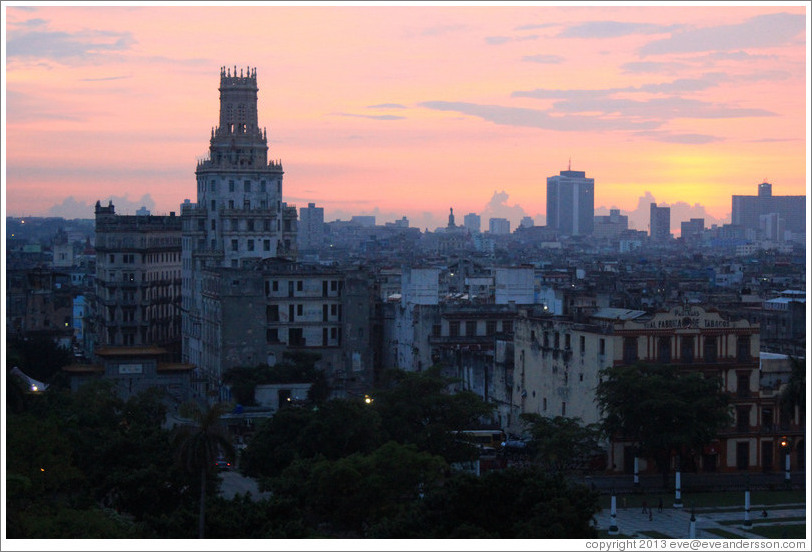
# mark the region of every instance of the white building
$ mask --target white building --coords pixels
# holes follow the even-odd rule
[[[489,233],[495,235],[510,235],[510,220],[503,218],[489,218]]]

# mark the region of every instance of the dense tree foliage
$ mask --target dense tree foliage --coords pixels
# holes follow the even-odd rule
[[[459,474],[427,493],[417,507],[404,511],[403,515],[387,519],[371,529],[370,536],[381,538],[524,538],[532,539],[595,538],[597,533],[592,521],[599,509],[597,495],[584,486],[573,484],[561,477],[548,474],[539,469],[510,469],[488,472],[480,477],[467,474]]]
[[[521,419],[527,426],[531,437],[530,450],[539,466],[554,472],[589,470],[598,459],[605,459],[605,451],[600,446],[600,424],[583,424],[580,419],[558,416],[551,418],[542,416],[536,413],[521,414]]]
[[[782,387],[779,397],[779,403],[782,414],[787,418],[791,418],[795,413],[795,409],[798,408],[802,416],[805,411],[806,377],[806,368],[803,361],[796,358],[791,358],[791,373],[788,381],[786,385]]]
[[[730,424],[729,396],[722,391],[720,379],[695,372],[685,373],[670,365],[640,365],[609,367],[601,370],[601,380],[597,389],[597,400],[603,413],[602,429],[609,438],[621,437],[633,441],[638,447],[640,455],[653,458],[666,478],[672,454],[683,455],[699,450],[716,438],[718,431]]]
[[[7,340],[6,349],[7,355],[6,359],[7,369],[17,366],[23,373],[32,378],[51,385],[65,386],[67,381],[60,369],[74,361],[70,350],[60,347],[49,337],[30,337],[25,339],[11,338]]]
[[[326,400],[329,393],[324,373],[316,367],[316,362],[320,359],[320,355],[306,352],[285,352],[281,361],[274,366],[264,365],[259,365],[252,367],[234,367],[227,370],[223,375],[223,381],[230,386],[232,395],[238,403],[247,406],[255,404],[255,390],[257,385],[264,384],[287,383],[310,383],[311,387],[308,396],[311,402],[317,404]]]

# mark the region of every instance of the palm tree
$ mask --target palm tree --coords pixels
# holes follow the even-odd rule
[[[229,405],[222,403],[207,406],[203,406],[193,401],[182,404],[178,412],[184,417],[191,419],[192,423],[179,426],[174,437],[177,459],[184,468],[191,474],[200,474],[200,499],[198,537],[204,539],[206,485],[207,477],[213,468],[214,462],[221,453],[232,462],[236,453],[229,437],[227,428],[221,421],[221,416],[229,410]]]

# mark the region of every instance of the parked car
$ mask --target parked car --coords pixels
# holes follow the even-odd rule
[[[215,467],[219,470],[230,470],[232,466],[231,463],[224,458],[218,458],[215,462]]]

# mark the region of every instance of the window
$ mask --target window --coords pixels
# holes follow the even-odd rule
[[[271,228],[271,222],[269,219],[265,219],[267,220],[264,220],[264,231],[269,232],[270,232]]]
[[[432,336],[435,337],[440,337],[441,335],[441,325],[437,324],[433,324],[435,325],[432,325]]]
[[[211,225],[210,223],[211,229],[212,230],[216,230],[216,219],[211,219]]]
[[[244,192],[246,193],[250,193],[251,191],[251,184],[250,180],[245,180],[244,183]]]
[[[489,336],[493,336],[496,332],[496,326],[497,324],[495,320],[489,320],[487,321],[486,322],[486,335]]]
[[[560,336],[559,332],[555,332],[554,335],[554,349],[559,349],[560,345]]]
[[[239,228],[238,223],[238,219],[234,218],[232,219],[231,220],[231,230],[233,231],[237,231]]]
[[[449,324],[449,336],[452,337],[458,337],[460,333],[460,322],[458,321],[450,321]]]
[[[278,291],[279,289],[279,281],[275,280],[273,281],[272,282],[272,290],[274,291]]]
[[[210,183],[210,192],[216,192],[216,182],[215,180],[211,180]]]
[[[694,359],[694,336],[681,336],[681,358],[682,362],[687,363],[692,363]]]
[[[278,343],[279,339],[278,328],[270,328],[266,330],[266,339],[267,343]]]
[[[751,407],[749,406],[738,406],[736,409],[736,427],[737,431],[745,432],[749,430],[750,424],[749,416]]]
[[[634,364],[638,359],[637,337],[623,337],[623,360],[625,364]]]
[[[562,402],[561,412],[561,416],[566,416],[566,402]]]
[[[579,339],[579,349],[582,354],[585,352],[585,336],[580,336]]]
[[[235,190],[235,182],[234,180],[230,180],[229,183],[229,192],[234,192]]]
[[[671,341],[670,337],[664,337],[666,336],[658,338],[658,361],[664,363],[671,363]]]
[[[605,339],[603,338],[602,337],[599,341],[599,354],[601,355],[605,355]]]
[[[297,281],[297,291],[303,291],[303,282],[304,281],[301,280]]]
[[[268,252],[270,251],[270,240],[266,239],[264,240],[263,241],[263,251]]]
[[[717,361],[718,354],[717,347],[717,340],[716,336],[707,336],[704,340],[704,358],[705,362],[712,363]]]
[[[470,337],[471,336],[475,336],[476,334],[476,328],[477,324],[476,321],[466,321],[465,326],[465,335]]]
[[[332,303],[330,311],[331,316],[336,316],[337,314],[337,305]]]
[[[303,314],[303,306],[302,304],[298,304],[296,309],[297,315],[298,316],[302,316]]]
[[[246,221],[247,223],[247,230],[250,231],[254,231],[254,220],[250,219]]]
[[[211,200],[211,209],[212,211],[216,211],[216,200]]]
[[[737,340],[737,360],[741,362],[745,362],[751,360],[750,351],[750,336],[739,336]]]
[[[543,334],[543,346],[544,348],[548,348],[549,346],[549,332],[545,331]]]
[[[266,316],[267,322],[279,322],[279,305],[267,305],[266,308]]]
[[[266,182],[265,180],[261,180],[260,183],[260,191],[262,192],[266,192]]]
[[[110,254],[109,257],[109,263],[111,263],[111,264],[115,262],[115,256],[114,254]]]
[[[565,333],[565,349],[570,349],[571,347],[571,336],[568,332],[566,335]]]
[[[305,346],[305,339],[303,335],[303,328],[290,328],[288,332],[288,346]]]
[[[232,239],[231,242],[231,247],[232,251],[238,251],[238,240],[236,239]]]
[[[512,333],[513,329],[513,325],[512,321],[503,321],[502,324],[502,331],[505,333]]]
[[[228,200],[228,208],[230,209],[234,209],[234,201],[232,200]]]
[[[248,251],[254,251],[254,241],[253,239],[249,239],[248,241],[247,239],[247,247]]]
[[[750,378],[749,374],[742,373],[737,375],[737,396],[741,398],[746,398],[750,396]]]
[[[338,287],[338,282],[334,280],[333,279],[330,283],[330,287],[331,291],[337,291]]]

